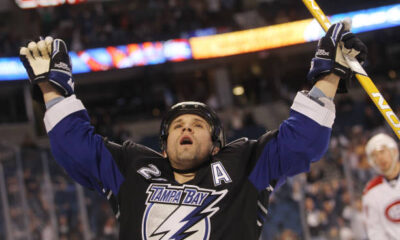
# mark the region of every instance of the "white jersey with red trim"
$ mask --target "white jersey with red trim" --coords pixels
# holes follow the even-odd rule
[[[365,221],[369,239],[374,240],[389,240],[400,239],[400,181],[399,179],[388,182],[383,176],[378,176],[369,182],[366,188],[365,188],[362,200],[363,202],[363,211],[365,215]]]

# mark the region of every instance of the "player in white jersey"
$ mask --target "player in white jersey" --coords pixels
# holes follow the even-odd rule
[[[400,239],[400,185],[399,181],[400,165],[398,147],[393,138],[385,134],[381,133],[371,138],[366,145],[366,152],[368,159],[370,165],[377,171],[379,175],[370,181],[365,188],[362,198],[366,224],[369,239],[374,240],[389,240]]]

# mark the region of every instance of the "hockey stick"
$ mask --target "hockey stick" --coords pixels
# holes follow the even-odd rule
[[[400,140],[400,121],[374,84],[365,71],[362,67],[360,63],[354,58],[344,55],[345,59],[352,70],[356,73],[355,75],[361,85],[367,93],[381,113],[385,119]],[[313,16],[318,22],[325,31],[327,31],[331,25],[330,21],[322,11],[318,5],[315,0],[302,0],[305,5]]]

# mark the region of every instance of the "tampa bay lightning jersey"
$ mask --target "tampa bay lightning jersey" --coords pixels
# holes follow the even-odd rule
[[[73,95],[56,104],[45,113],[45,124],[49,135],[53,155],[59,164],[65,168],[69,175],[82,185],[96,190],[110,200],[120,224],[120,239],[167,240],[196,239],[200,240],[215,239],[258,239],[267,211],[268,196],[276,182],[289,176],[308,171],[311,162],[319,160],[327,149],[334,117],[334,108],[321,105],[299,92],[291,108],[290,117],[282,123],[278,130],[266,133],[255,140],[243,138],[226,145],[196,172],[195,178],[183,184],[176,183],[169,161],[160,154],[144,146],[131,142],[120,145],[110,142],[95,134],[87,113],[81,102]]]

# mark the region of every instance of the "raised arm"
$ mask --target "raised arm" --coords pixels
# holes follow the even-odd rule
[[[333,102],[333,98],[337,91],[342,92],[347,92],[346,83],[351,80],[353,74],[345,61],[343,57],[343,52],[351,53],[356,57],[361,57],[360,61],[365,60],[366,54],[366,46],[353,34],[348,31],[343,23],[338,23],[333,25],[319,42],[315,56],[312,60],[310,72],[307,77],[314,85],[311,91],[297,93],[290,111],[290,117],[282,123],[276,137],[270,140],[267,144],[263,144],[263,136],[259,141],[262,148],[262,153],[257,157],[255,166],[250,174],[249,179],[258,190],[266,189],[272,180],[277,180],[303,172],[308,171],[310,167],[310,163],[318,160],[324,155],[328,148],[331,131],[335,116],[335,107]]]
[[[47,109],[44,120],[45,124],[50,140],[51,148],[54,158],[68,173],[75,180],[86,187],[94,189],[104,194],[110,190],[116,195],[124,179],[123,175],[119,169],[118,164],[115,160],[115,156],[122,154],[122,146],[116,145],[112,147],[107,146],[102,137],[94,133],[94,129],[90,124],[90,120],[86,110],[81,101],[77,99],[74,93],[74,85],[70,60],[64,40],[47,38],[38,42],[30,42],[27,47],[20,48],[20,57],[27,71],[34,90],[34,96],[36,100],[43,101],[36,94],[41,93]]]

